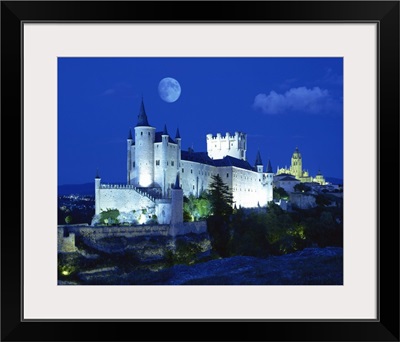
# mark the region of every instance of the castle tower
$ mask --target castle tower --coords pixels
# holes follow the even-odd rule
[[[293,154],[291,160],[291,166],[290,168],[291,174],[297,178],[301,178],[302,176],[302,159],[301,154],[298,149],[298,147],[296,147],[296,149]]]
[[[95,178],[95,215],[99,215],[100,213],[100,191],[101,179],[97,169],[97,172]]]
[[[267,203],[273,201],[273,177],[274,175],[270,161],[269,159],[268,162],[266,172],[266,177],[267,195]]]
[[[257,172],[262,173],[263,171],[263,166],[260,154],[260,153],[259,149],[256,157],[255,166],[257,170]]]
[[[133,141],[131,129],[129,132],[127,142],[127,184],[131,184],[131,178],[132,164],[131,149]]]
[[[222,159],[226,156],[231,156],[239,159],[246,160],[246,155],[247,135],[241,132],[237,132],[236,131],[234,135],[230,135],[228,131],[225,136],[222,136],[221,133],[217,133],[215,137],[211,134],[207,134],[206,138],[207,146],[207,150],[208,156],[212,159]]]
[[[175,185],[174,186],[171,190],[171,225],[178,224],[183,222],[183,191],[180,185],[179,172],[176,177]]]
[[[137,124],[135,128],[135,150],[134,173],[135,182],[138,187],[150,187],[154,181],[154,150],[155,132],[155,128],[149,125],[144,106],[143,100],[142,98]]]
[[[168,197],[168,186],[167,177],[168,159],[168,147],[169,135],[168,133],[166,124],[165,123],[164,128],[164,129],[162,133],[162,146],[160,162],[161,164],[163,176],[162,177],[162,191],[163,197]]]
[[[175,140],[178,146],[177,153],[177,170],[179,171],[180,166],[181,162],[181,138],[179,130],[179,128],[178,127],[176,132],[175,139]]]

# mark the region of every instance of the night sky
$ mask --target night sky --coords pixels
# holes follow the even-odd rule
[[[303,156],[303,166],[313,177],[320,169],[325,177],[343,178],[343,58],[58,58],[58,185],[93,182],[98,168],[103,183],[126,182],[126,141],[129,132],[136,124],[142,96],[150,125],[162,132],[165,123],[173,139],[179,126],[183,151],[192,146],[195,151],[206,151],[206,133],[213,134],[240,131],[248,134],[247,159],[253,166],[259,149],[265,166],[270,158],[274,173],[277,167],[290,166],[292,152],[298,147]],[[175,78],[181,86],[181,94],[177,101],[170,103],[161,99],[158,90],[159,81],[167,77]]]

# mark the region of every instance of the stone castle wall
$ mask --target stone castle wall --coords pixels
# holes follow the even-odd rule
[[[154,208],[155,204],[154,200],[144,194],[140,193],[132,187],[126,186],[111,185],[101,184],[100,189],[96,189],[98,193],[96,197],[96,215],[105,210],[109,208],[112,209],[117,209],[121,212],[129,212],[133,210],[138,210],[146,208]]]
[[[95,244],[99,240],[109,237],[118,237],[133,238],[143,236],[174,236],[185,235],[190,233],[199,234],[207,233],[207,225],[206,221],[199,221],[197,222],[186,222],[174,225],[151,225],[129,226],[118,226],[114,227],[106,226],[99,226],[93,227],[85,225],[86,226],[71,225],[73,226],[63,225],[58,226],[58,252],[74,252],[77,250],[75,246],[75,236],[81,236]]]
[[[290,193],[289,196],[292,207],[302,209],[308,209],[313,208],[317,206],[315,196],[301,193]]]
[[[58,245],[58,252],[62,252],[67,253],[75,252],[77,250],[75,244],[75,233],[67,233],[66,235],[63,228],[58,228],[57,243],[58,241],[57,247]]]

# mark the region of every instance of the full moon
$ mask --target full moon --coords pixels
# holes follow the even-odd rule
[[[161,80],[158,87],[159,94],[162,100],[163,100],[169,103],[175,102],[180,96],[181,92],[181,88],[179,83],[176,79],[168,77]]]

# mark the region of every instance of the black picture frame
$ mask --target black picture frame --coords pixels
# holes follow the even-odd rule
[[[132,340],[155,341],[309,341],[399,341],[399,133],[399,1],[226,1],[64,1],[2,1],[1,6],[1,163],[1,341],[119,341]],[[245,21],[314,22],[377,22],[379,27],[378,50],[378,171],[377,187],[379,272],[378,277],[378,320],[373,320],[252,320],[161,320],[111,321],[79,320],[63,321],[51,320],[23,321],[22,316],[22,256],[21,226],[23,189],[22,176],[22,139],[21,90],[22,74],[21,63],[22,23],[30,21],[35,22],[83,21],[88,22],[113,21],[147,21],[180,22],[196,21],[237,22]],[[188,323],[190,335],[185,334]]]

